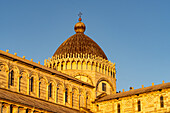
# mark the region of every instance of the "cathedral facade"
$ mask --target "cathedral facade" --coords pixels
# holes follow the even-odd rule
[[[145,113],[170,113],[170,83],[164,83],[157,85],[152,84],[152,86],[148,87],[143,86],[139,89],[134,89],[133,87],[128,91],[116,92],[116,74],[115,63],[110,62],[107,57],[99,45],[86,35],[84,34],[86,27],[81,18],[79,18],[79,22],[75,25],[74,29],[76,33],[61,44],[52,57],[44,61],[44,65],[41,65],[39,61],[38,63],[33,62],[33,59],[29,60],[25,59],[25,55],[22,58],[17,56],[17,53],[11,54],[10,55],[9,50],[4,51],[0,50],[0,109],[1,113],[31,113],[35,112],[40,113],[80,113],[78,112],[89,113],[93,112],[100,113],[138,113],[136,112]]]

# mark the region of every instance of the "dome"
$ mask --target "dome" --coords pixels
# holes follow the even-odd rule
[[[76,34],[75,34],[62,43],[56,51],[53,56],[60,55],[64,56],[70,54],[72,54],[71,58],[72,56],[73,58],[73,53],[76,58],[77,54],[94,55],[96,55],[96,57],[100,57],[107,60],[107,58],[105,54],[98,44],[86,35],[84,34],[85,28],[86,28],[84,23],[82,21],[81,23],[81,18],[79,18],[79,22],[75,25],[74,29],[75,29]]]

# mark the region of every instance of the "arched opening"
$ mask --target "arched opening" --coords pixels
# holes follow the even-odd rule
[[[28,79],[29,81],[28,76],[28,75],[26,71],[24,71],[20,74],[22,75],[19,77],[19,91],[22,93],[27,94],[27,87],[28,89],[27,84],[29,83]]]
[[[101,92],[104,92],[108,94],[112,94],[114,92],[114,88],[111,82],[107,79],[103,77],[99,79],[96,85],[96,93],[97,95],[96,96],[101,94]]]
[[[79,70],[81,70],[81,66],[82,68],[81,63],[79,60],[77,63],[78,67],[76,68]]]
[[[163,108],[164,106],[164,100],[162,95],[160,98],[160,107]]]
[[[65,103],[69,102],[68,101],[68,88],[66,88],[65,91]]]
[[[120,113],[121,112],[120,105],[119,103],[117,106],[117,113]]]
[[[105,72],[104,65],[102,68],[102,72],[104,75]]]
[[[61,64],[61,70],[65,70],[65,63],[64,60]]]
[[[74,108],[78,108],[78,93],[76,89],[73,89],[72,96],[72,107]]]
[[[96,63],[92,62],[92,70],[95,71],[95,64]]]
[[[91,70],[91,65],[89,61],[87,63],[87,69],[90,70]]]
[[[83,70],[86,70],[87,66],[86,68],[86,64],[84,60],[82,63],[82,66]]]
[[[70,61],[67,61],[66,65],[67,69],[71,69],[71,65]]]
[[[14,71],[12,70],[9,75],[9,84],[10,86],[14,86]]]
[[[84,100],[85,102],[84,96],[82,91],[80,94],[80,98],[79,96],[80,100],[79,105],[81,107],[85,107],[84,104],[85,106]]]
[[[39,97],[42,99],[46,99],[46,96],[47,86],[46,82],[44,78],[41,78],[39,84]]]
[[[53,87],[51,82],[48,86],[48,98],[52,98],[52,97],[53,93],[52,95],[53,91]]]
[[[108,66],[108,74],[106,75],[110,76],[110,68]]]
[[[62,104],[63,104],[63,95],[64,97],[63,92],[63,86],[62,85],[58,85],[57,92],[57,96],[56,100],[57,98],[57,103]]]
[[[9,74],[7,75],[7,73],[9,69],[8,69],[8,66],[7,65],[0,62],[0,73],[1,73],[1,78],[0,79],[1,79],[1,82],[0,82],[0,87],[5,88],[7,83],[9,84],[9,81],[8,81],[9,79],[7,80],[8,77],[9,77]],[[8,81],[8,82],[7,81]],[[9,86],[9,85],[8,86]]]
[[[101,72],[101,64],[98,63],[98,72]]]
[[[105,67],[105,75],[107,75],[107,67]]]
[[[106,83],[102,83],[102,91],[106,91]]]
[[[60,66],[60,62],[58,62],[56,66],[56,70],[59,71],[61,70]]]
[[[76,62],[74,60],[72,63],[72,69],[76,69]]]
[[[30,92],[34,92],[34,78],[32,76],[29,81],[30,83],[29,88],[30,86]]]
[[[113,70],[113,78],[115,78],[115,72]]]
[[[19,79],[19,93],[21,90],[21,82],[22,76],[20,76]]]
[[[53,63],[53,69],[57,68],[56,67],[56,63]]]
[[[141,101],[139,99],[137,103],[138,107],[138,112],[141,111]]]
[[[96,70],[95,71],[99,72],[99,65],[100,64],[96,63]]]
[[[56,88],[56,103],[58,103],[59,95],[59,88]]]

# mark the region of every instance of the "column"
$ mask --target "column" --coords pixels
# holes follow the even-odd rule
[[[18,113],[18,108],[19,110],[18,106],[14,105],[13,106],[13,113]]]
[[[2,105],[4,105],[3,108],[2,112],[5,113],[10,113],[10,105],[6,103],[4,104]]]
[[[19,109],[19,113],[26,113],[27,108],[21,107],[17,108]]]
[[[0,102],[0,113],[2,112],[2,108],[3,104],[4,103]]]

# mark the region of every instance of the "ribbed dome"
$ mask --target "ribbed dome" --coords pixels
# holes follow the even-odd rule
[[[76,34],[72,36],[62,43],[56,51],[53,56],[58,55],[75,54],[75,55],[78,54],[82,54],[80,53],[89,55],[93,54],[91,55],[96,55],[96,57],[102,57],[102,58],[107,60],[107,58],[105,54],[98,44],[95,42],[90,38],[83,33],[76,33]]]

